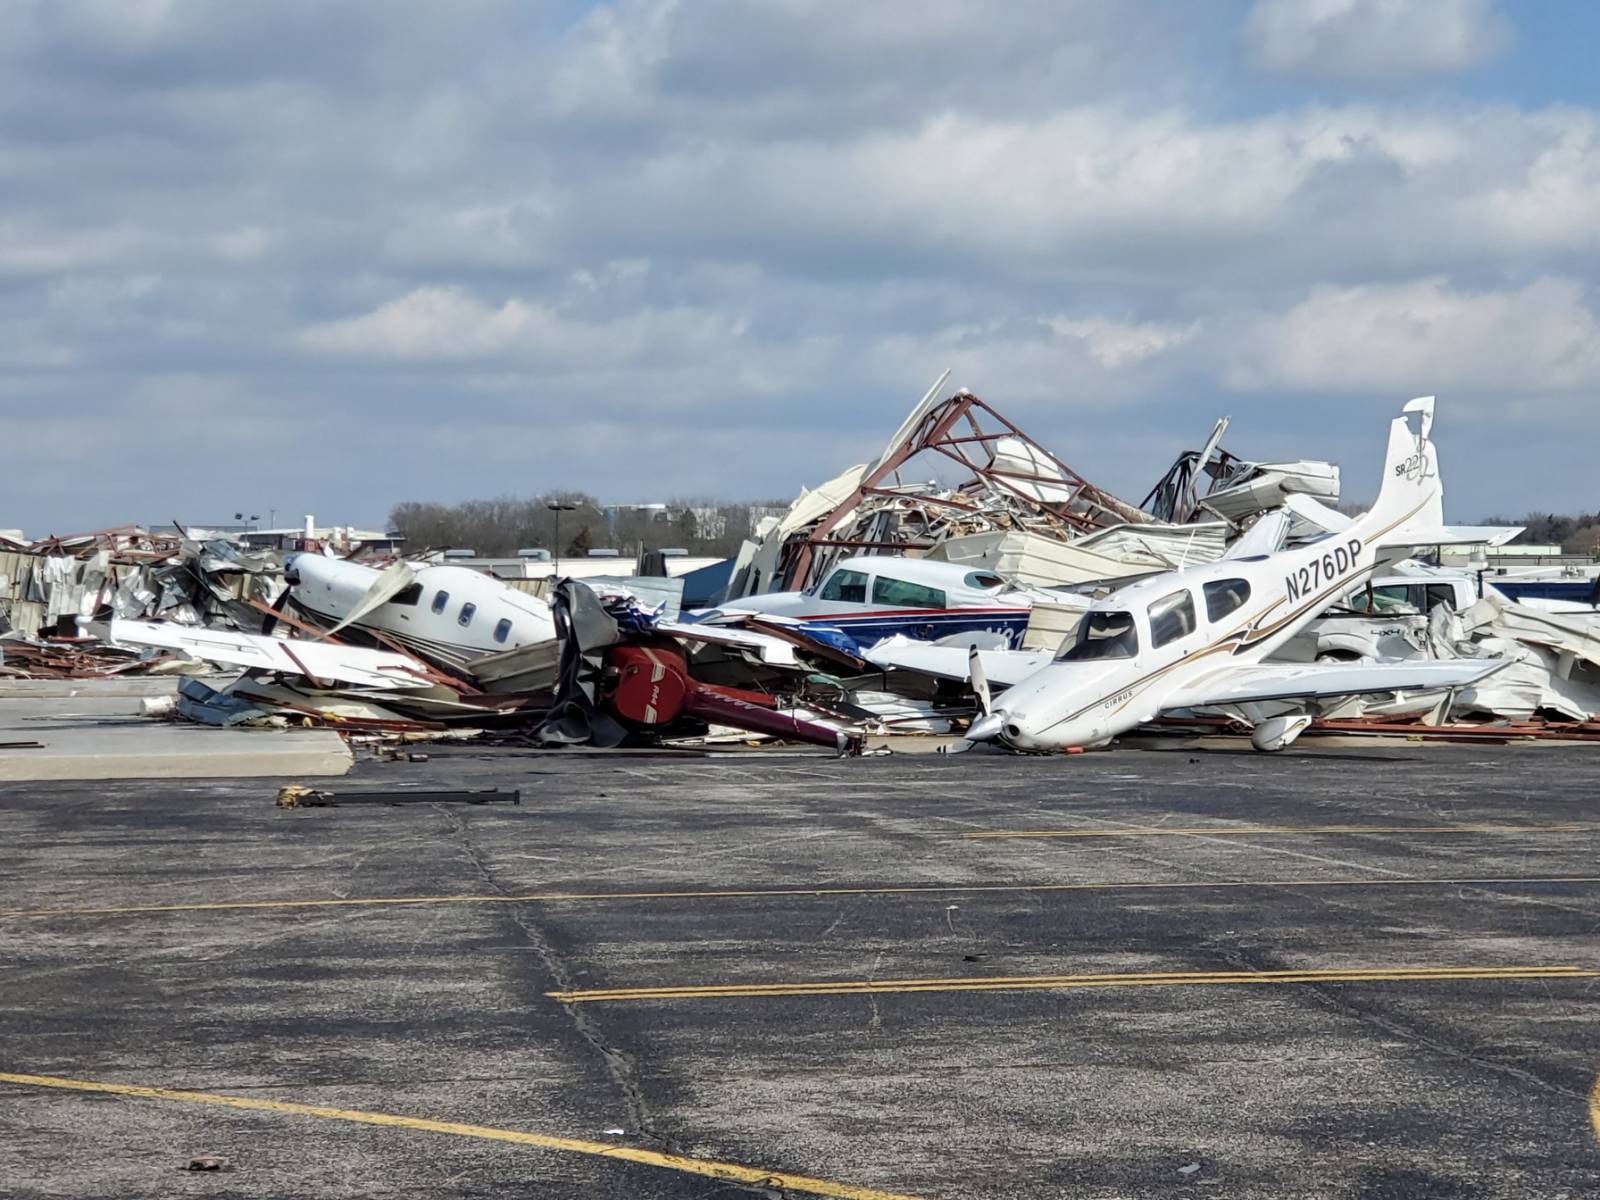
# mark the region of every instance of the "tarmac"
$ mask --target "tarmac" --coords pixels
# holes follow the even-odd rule
[[[1600,904],[1594,747],[1311,743],[1279,754],[1167,741],[1066,758],[894,756],[853,760],[771,751],[710,758],[431,749],[428,763],[364,761],[327,790],[519,787],[522,805],[427,803],[282,809],[275,779],[0,784],[0,1175],[9,1196],[494,1197],[1252,1197],[1584,1197],[1600,1194]],[[184,1169],[207,1154],[225,1160],[216,1172]]]
[[[125,779],[302,777],[342,775],[350,769],[353,758],[340,735],[331,729],[266,730],[216,727],[147,718],[140,714],[144,697],[176,695],[177,676],[66,680],[0,680],[0,782]]]

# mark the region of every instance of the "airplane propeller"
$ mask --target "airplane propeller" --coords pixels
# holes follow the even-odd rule
[[[977,646],[973,645],[969,650],[968,666],[970,682],[981,712],[986,717],[990,714],[992,705],[990,689]]]
[[[970,683],[980,711],[981,716],[970,725],[964,736],[966,743],[989,741],[996,737],[1003,725],[1005,718],[992,712],[992,696],[977,646],[969,648],[968,666]]]

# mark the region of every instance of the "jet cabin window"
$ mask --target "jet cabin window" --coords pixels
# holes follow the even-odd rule
[[[1195,608],[1191,592],[1185,589],[1170,594],[1152,603],[1148,609],[1153,648],[1159,648],[1192,633],[1196,627]]]
[[[444,612],[449,600],[449,593],[443,589],[436,592],[431,604],[431,609],[434,614],[441,614]]]
[[[467,602],[462,605],[458,618],[458,623],[462,626],[468,626],[472,620],[475,614],[477,606],[471,602]]]
[[[1133,615],[1127,612],[1089,612],[1080,620],[1076,642],[1059,655],[1058,661],[1075,661],[1134,658],[1138,652],[1138,638]]]
[[[841,569],[835,571],[828,579],[821,592],[820,598],[829,601],[865,603],[867,598],[867,573],[851,570]]]
[[[875,579],[872,591],[873,603],[897,607],[920,608],[946,608],[946,593],[942,590],[881,576]]]
[[[506,642],[510,634],[512,627],[512,621],[507,618],[503,618],[496,624],[493,634],[494,641],[498,643],[502,643]]]
[[[1212,622],[1219,621],[1239,608],[1248,601],[1251,591],[1248,581],[1243,579],[1227,579],[1206,583],[1203,588],[1208,620]]]

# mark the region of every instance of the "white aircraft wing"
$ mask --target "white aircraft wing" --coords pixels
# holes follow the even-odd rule
[[[168,648],[204,661],[298,675],[315,680],[331,680],[373,689],[427,688],[434,684],[417,662],[402,654],[316,641],[294,640],[162,623],[115,619],[111,622],[110,640],[114,645]]]
[[[949,646],[919,641],[897,635],[878,643],[862,653],[868,661],[881,668],[901,669],[960,682],[969,682],[969,649],[962,646]],[[1011,686],[1026,678],[1050,662],[1054,656],[1049,650],[981,650],[977,653],[990,685]]]
[[[1249,664],[1223,668],[1195,682],[1168,704],[1168,709],[1261,701],[1301,699],[1387,692],[1467,687],[1508,665],[1510,659],[1411,660],[1385,663]]]

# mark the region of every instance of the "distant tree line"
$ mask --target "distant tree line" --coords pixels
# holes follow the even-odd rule
[[[1534,512],[1519,518],[1492,517],[1485,524],[1520,525],[1525,527],[1524,532],[1514,539],[1513,544],[1559,544],[1567,555],[1600,556],[1600,513],[1557,514]]]
[[[530,497],[508,496],[450,504],[411,501],[395,505],[389,513],[389,528],[404,535],[408,553],[429,549],[469,548],[486,557],[509,557],[528,547],[556,551],[558,523],[561,556],[585,556],[593,548],[616,548],[625,558],[644,550],[680,547],[695,555],[732,557],[750,531],[753,516],[768,508],[786,509],[788,500],[758,504],[727,504],[683,498],[670,499],[664,507],[608,506],[586,493],[555,490]],[[572,510],[552,511],[551,504],[572,505]]]

